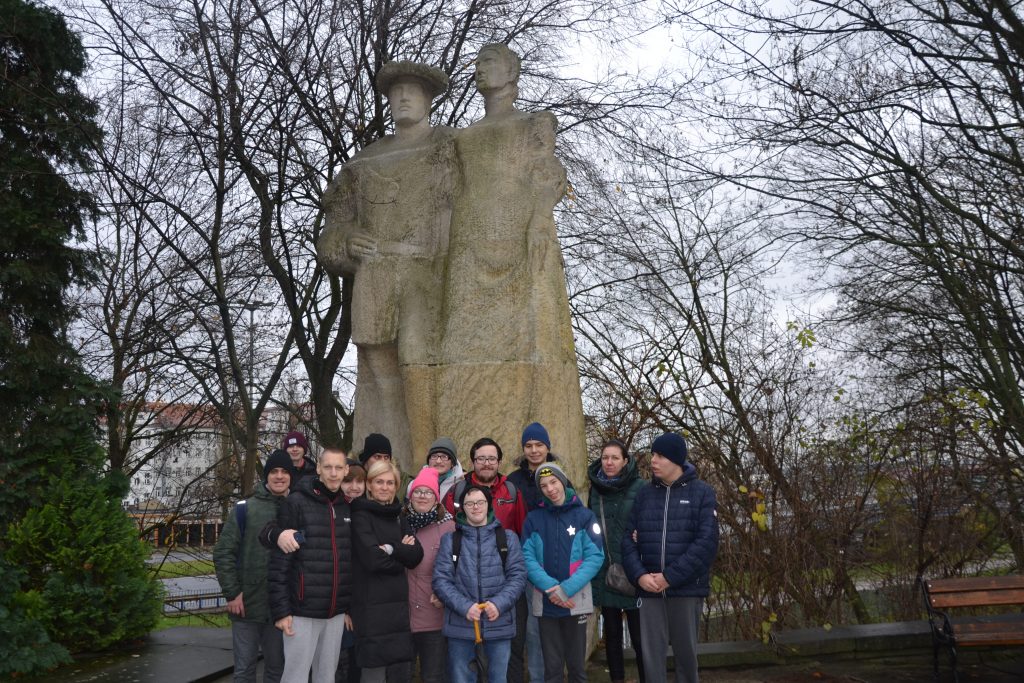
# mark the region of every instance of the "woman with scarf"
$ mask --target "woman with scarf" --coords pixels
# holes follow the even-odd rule
[[[393,682],[410,680],[410,665],[415,655],[409,623],[408,585],[405,572],[419,564],[423,556],[423,550],[402,512],[402,504],[396,497],[400,476],[398,469],[390,460],[383,459],[373,462],[367,473],[366,496],[354,499],[351,505],[355,585],[352,612],[353,629],[356,634],[356,662],[362,670],[361,679],[363,683],[384,683],[388,678]]]
[[[601,525],[606,548],[606,561],[592,581],[594,607],[600,607],[609,674],[612,683],[622,683],[625,679],[623,621],[625,617],[636,658],[640,683],[645,681],[641,647],[639,614],[636,597],[617,592],[606,584],[606,574],[610,564],[621,563],[621,542],[637,492],[647,483],[638,476],[635,459],[630,456],[624,442],[612,439],[603,445],[600,458],[589,466],[588,473],[591,484],[588,507],[593,511]]]
[[[423,549],[423,560],[415,567],[407,570],[410,626],[414,639],[415,656],[419,661],[420,680],[424,683],[444,683],[447,663],[447,643],[442,631],[444,613],[443,604],[434,593],[431,584],[441,537],[455,529],[454,519],[440,503],[438,469],[428,466],[422,469],[409,487],[403,515]]]

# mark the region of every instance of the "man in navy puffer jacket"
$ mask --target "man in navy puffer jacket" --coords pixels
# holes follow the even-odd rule
[[[638,492],[622,542],[622,563],[630,580],[639,587],[642,650],[647,683],[662,683],[667,680],[666,661],[667,648],[670,642],[674,653],[676,683],[698,683],[696,646],[699,622],[704,600],[709,595],[710,569],[717,555],[719,535],[715,493],[709,485],[697,478],[696,468],[687,461],[687,447],[683,437],[667,432],[656,439],[651,446],[653,482]]]

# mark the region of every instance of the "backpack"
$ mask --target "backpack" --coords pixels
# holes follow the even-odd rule
[[[503,573],[506,568],[508,549],[506,530],[499,525],[495,530],[495,539],[497,548],[501,559]],[[461,527],[457,527],[453,534],[452,544],[453,576],[457,573],[457,565],[461,550],[461,544],[463,532]]]

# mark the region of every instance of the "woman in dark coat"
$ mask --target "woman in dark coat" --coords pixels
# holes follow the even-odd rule
[[[356,660],[361,669],[363,683],[382,683],[390,676],[392,682],[411,680],[410,665],[414,656],[413,638],[410,629],[406,569],[416,567],[423,558],[423,550],[407,521],[400,513],[402,506],[395,496],[401,476],[395,465],[385,459],[372,464],[367,474],[367,495],[352,502],[352,531],[355,560],[355,587],[352,611],[353,629],[356,635]]]
[[[605,582],[605,576],[610,563],[621,563],[621,541],[637,492],[647,483],[639,478],[635,459],[630,457],[625,444],[617,440],[610,440],[602,447],[601,458],[590,465],[588,471],[591,484],[589,507],[602,525],[606,547],[605,563],[592,582],[594,605],[601,609],[609,675],[613,683],[620,683],[625,679],[623,631],[623,615],[627,621],[630,637],[636,656],[640,683],[645,680],[641,648],[639,615],[636,598],[612,590]],[[601,512],[603,502],[604,520]]]

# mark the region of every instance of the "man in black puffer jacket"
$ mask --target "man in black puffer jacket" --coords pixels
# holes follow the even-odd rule
[[[341,483],[348,470],[346,455],[342,450],[326,449],[317,463],[318,478],[307,477],[300,480],[296,488],[282,503],[278,518],[278,529],[297,529],[304,537],[297,552],[286,554],[275,547],[269,574],[270,608],[276,626],[284,632],[285,668],[281,683],[305,683],[312,666],[314,683],[333,683],[352,592],[352,550],[349,508],[341,491]]]

